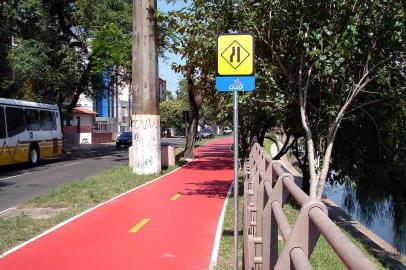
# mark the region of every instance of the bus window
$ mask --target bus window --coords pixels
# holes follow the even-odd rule
[[[0,107],[0,139],[2,139],[6,138],[6,131],[5,122],[4,111],[3,107]]]
[[[29,131],[39,131],[40,129],[39,115],[38,110],[26,109],[25,110],[25,117],[26,129]]]
[[[52,130],[53,125],[52,120],[52,113],[49,111],[42,111],[41,109],[40,114],[40,122],[41,130]]]
[[[56,112],[52,112],[52,118],[53,130],[57,130],[57,124],[56,119],[57,115],[56,117]]]
[[[25,131],[24,114],[24,110],[19,108],[7,107],[6,110],[7,127],[8,137],[12,137],[24,131]]]

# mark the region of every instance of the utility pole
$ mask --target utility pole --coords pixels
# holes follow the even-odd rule
[[[135,174],[142,175],[157,173],[161,171],[160,121],[159,108],[157,41],[157,25],[155,15],[157,8],[157,0],[133,0],[133,35],[132,84],[133,96],[132,105],[133,109],[132,116],[132,121],[133,143],[129,151],[130,159],[130,165]]]

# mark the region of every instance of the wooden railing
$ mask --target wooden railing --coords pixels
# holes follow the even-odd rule
[[[321,201],[312,199],[298,187],[298,183],[302,179],[296,178],[284,167],[280,161],[274,161],[258,144],[254,144],[248,160],[244,165],[245,176],[244,187],[244,266],[246,270],[275,269],[312,269],[309,260],[321,233],[348,269],[375,269],[375,267],[365,256],[341,231],[328,216],[327,208]],[[300,211],[294,224],[289,223],[283,211],[283,207],[290,195],[301,207]],[[284,243],[279,257],[278,255],[278,229]]]

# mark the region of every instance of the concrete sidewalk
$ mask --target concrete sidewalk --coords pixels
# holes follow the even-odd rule
[[[215,141],[197,149],[198,160],[190,163],[180,169],[153,182],[118,197],[75,218],[18,249],[0,259],[0,269],[97,269],[208,269],[219,219],[221,211],[233,178],[233,161],[230,149],[232,139],[228,138]]]

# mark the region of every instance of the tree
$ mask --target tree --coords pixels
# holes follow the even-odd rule
[[[254,30],[260,47],[268,50],[258,55],[259,69],[270,64],[270,76],[275,83],[274,90],[282,94],[290,100],[286,107],[295,106],[300,113],[300,119],[303,129],[302,135],[306,142],[304,149],[306,153],[301,157],[307,159],[310,178],[310,197],[321,199],[329,170],[332,152],[337,132],[341,124],[360,109],[369,108],[378,103],[377,98],[385,92],[385,85],[383,81],[385,74],[398,72],[403,69],[398,63],[404,63],[405,40],[405,29],[403,23],[405,11],[404,5],[396,1],[382,3],[378,1],[369,2],[363,1],[310,2],[300,1],[295,2],[261,1],[254,3],[239,1],[240,15],[246,19],[240,21],[240,30]],[[290,123],[283,121],[295,134],[297,121]]]
[[[175,98],[172,92],[170,91],[166,91],[166,99],[169,100],[175,100]]]
[[[129,37],[131,32],[131,1],[126,0],[114,1],[104,0],[95,2],[90,0],[78,1],[64,1],[29,0],[27,1],[11,1],[6,3],[2,18],[6,22],[5,25],[12,25],[9,36],[13,36],[14,44],[6,53],[6,58],[10,63],[15,75],[13,84],[8,83],[8,90],[16,89],[9,97],[22,98],[58,104],[62,108],[63,104],[69,103],[63,111],[69,114],[76,105],[80,95],[84,93],[91,95],[98,90],[96,78],[101,69],[111,64],[121,67],[115,70],[128,70],[128,59],[131,46]],[[118,45],[110,46],[107,41],[117,40],[120,34],[120,53],[116,52]],[[93,40],[95,51],[90,49]],[[3,81],[5,76],[0,75]],[[7,89],[1,92],[7,93]]]
[[[0,66],[0,96],[9,96],[13,91],[13,84],[12,86],[13,79],[13,75],[12,70],[8,61],[7,56],[12,46],[12,34],[13,28],[12,23],[8,19],[8,15],[12,6],[12,1],[0,1],[0,63],[2,63]]]
[[[174,127],[178,129],[181,129],[184,123],[183,120],[183,112],[188,108],[187,104],[183,101],[179,100],[169,100],[165,101],[160,104],[161,122],[161,127],[165,129],[170,129],[168,128]]]
[[[331,183],[339,182],[345,187],[344,200],[346,209],[352,212],[356,205],[359,210],[361,222],[367,225],[371,224],[377,218],[384,217],[393,217],[393,231],[395,247],[399,250],[406,250],[406,213],[405,209],[406,183],[406,135],[406,105],[403,97],[405,89],[400,83],[399,74],[388,74],[385,78],[387,82],[385,95],[380,96],[382,100],[372,113],[366,109],[361,109],[353,120],[344,122],[338,132],[333,153],[331,168],[334,173],[329,179]]]
[[[215,57],[214,53],[216,33],[230,29],[224,25],[230,24],[230,1],[193,1],[189,7],[176,11],[163,14],[160,18],[160,22],[166,22],[168,31],[168,39],[169,47],[173,52],[182,56],[185,60],[186,64],[173,64],[173,69],[177,72],[182,73],[185,77],[188,101],[189,101],[189,123],[187,139],[186,141],[185,158],[194,159],[195,140],[200,116],[200,110],[205,97],[216,95],[214,88],[215,62]]]

